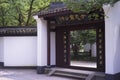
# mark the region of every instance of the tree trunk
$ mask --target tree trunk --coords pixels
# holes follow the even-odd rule
[[[5,20],[4,15],[5,17],[5,12],[3,8],[1,8],[1,12],[2,24],[3,28],[5,25]]]
[[[17,6],[15,6],[17,12],[18,12],[18,16],[19,14],[17,21],[18,19],[19,24],[18,22],[18,26],[22,26],[23,18],[22,12],[21,11],[19,7]],[[15,1],[13,0],[12,1],[14,5],[15,5]]]
[[[32,0],[30,4],[28,15],[26,26],[27,26],[29,25],[30,17],[31,19],[32,7],[35,0]]]

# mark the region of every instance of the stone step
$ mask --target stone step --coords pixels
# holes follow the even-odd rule
[[[73,74],[61,73],[55,72],[53,75],[65,77],[73,78],[83,80],[87,79],[86,78],[86,76],[78,75]]]
[[[72,74],[78,76],[80,75],[83,76],[87,77],[88,75],[89,74],[85,74],[74,72],[62,71],[57,71],[54,73],[61,73],[68,74]]]
[[[105,77],[97,76],[95,76],[91,79],[94,80],[106,80]]]
[[[94,72],[89,71],[77,70],[73,69],[61,68],[53,68],[49,69],[49,70],[51,74],[57,71],[58,72],[69,73],[74,74],[78,74],[79,76],[79,74],[83,75],[87,75],[86,76],[90,74],[94,74]],[[47,68],[47,70],[48,70],[48,69]]]
[[[106,76],[102,73],[90,71],[77,70],[73,69],[61,68],[53,68],[48,71],[51,71],[47,74],[50,76],[54,75],[66,77],[75,78],[83,80],[93,80],[93,77],[97,76],[102,77]]]
[[[53,75],[66,77],[79,79],[83,80],[87,80],[86,79],[88,76],[88,74],[84,74],[79,72],[66,69],[60,69],[56,68],[58,69],[52,69],[50,73],[47,75],[52,76]]]

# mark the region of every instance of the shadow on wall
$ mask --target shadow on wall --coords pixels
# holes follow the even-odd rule
[[[114,58],[114,68],[115,72],[120,73],[120,61],[119,63],[120,59],[120,25],[119,28],[118,26],[116,30],[118,30],[115,32],[119,32],[115,35],[117,36],[116,45],[116,50]]]
[[[3,63],[4,61],[4,38],[2,37],[0,37],[0,63]]]

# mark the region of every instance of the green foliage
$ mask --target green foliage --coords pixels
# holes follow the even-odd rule
[[[0,25],[4,25],[9,24],[7,22],[9,21],[5,19],[9,17],[8,16],[9,12],[8,14],[9,7],[10,5],[6,2],[8,1],[2,0],[0,2]]]
[[[92,43],[96,42],[96,31],[94,30],[80,30],[76,31],[71,31],[70,34],[71,35],[70,40],[71,45],[72,44],[81,45],[86,45],[84,44],[89,43],[94,44]]]
[[[32,14],[47,7],[49,4],[51,0],[0,0],[0,26],[34,26],[36,25],[36,21],[33,19]]]
[[[76,12],[82,11],[84,12],[88,12],[93,9],[96,9],[101,8],[102,5],[106,3],[113,4],[117,2],[118,1],[120,0],[0,0],[0,26],[34,26],[36,25],[36,21],[33,19],[32,14],[40,10],[42,10],[49,6],[50,2],[56,2],[60,1],[65,2],[70,9]]]
[[[64,2],[66,0],[52,0],[49,2]]]
[[[102,8],[102,5],[105,4],[111,4],[112,5],[118,1],[120,0],[64,0],[64,1],[70,9],[74,11],[75,12],[81,12],[79,11],[83,12],[87,12],[87,13],[91,11],[91,10],[98,9]]]
[[[90,45],[91,45],[96,42],[96,30],[79,30],[75,31],[71,31],[70,34],[70,43],[72,47],[70,48],[72,48],[71,51],[73,51],[74,55],[73,57],[77,58],[76,57],[80,55],[78,55],[79,51],[79,50],[83,50],[84,46],[86,43],[90,43]]]

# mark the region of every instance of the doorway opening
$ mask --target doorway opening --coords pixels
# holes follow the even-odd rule
[[[93,68],[97,68],[97,50],[96,46],[97,48],[96,43],[96,29],[88,29],[84,30],[78,30],[70,31],[70,66],[82,67]]]
[[[98,27],[89,27],[91,26],[87,27],[87,25],[85,28],[79,27],[67,27],[67,29],[65,28],[61,28],[61,27],[56,29],[56,66],[58,67],[62,67],[78,69],[89,70],[105,71],[105,37],[104,39],[105,35],[104,33],[105,33],[104,25],[95,25]]]

